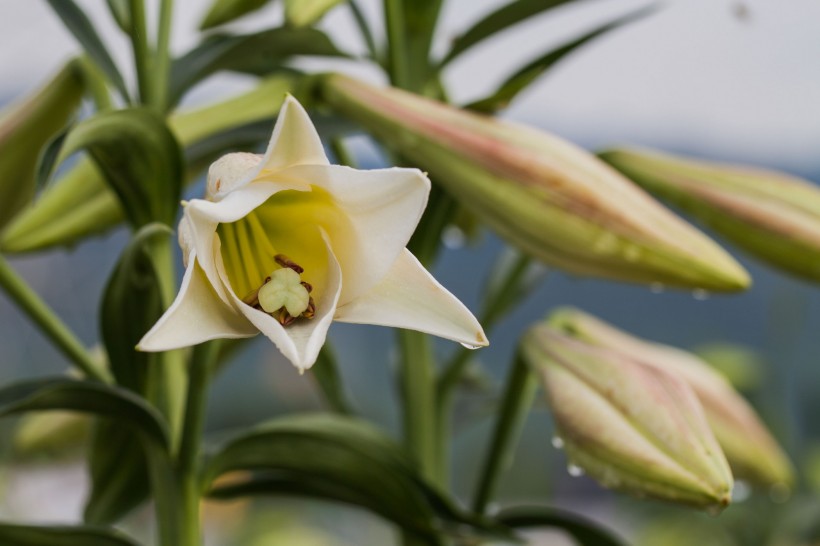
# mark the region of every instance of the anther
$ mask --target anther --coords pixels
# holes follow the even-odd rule
[[[278,254],[274,256],[275,262],[281,266],[285,268],[289,268],[300,274],[304,273],[304,268],[292,261],[286,256],[282,254]]]

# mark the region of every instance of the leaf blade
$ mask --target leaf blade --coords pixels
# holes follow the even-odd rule
[[[81,544],[85,546],[139,546],[137,542],[114,530],[94,527],[76,526],[38,526],[16,525],[4,523],[0,523],[0,541],[4,544],[12,544],[16,546],[75,546]]]

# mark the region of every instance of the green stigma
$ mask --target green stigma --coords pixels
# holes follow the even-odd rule
[[[273,313],[284,308],[291,317],[300,317],[309,307],[310,296],[308,291],[302,283],[299,273],[288,267],[284,267],[271,272],[270,281],[265,283],[258,291],[258,303],[266,313]]]

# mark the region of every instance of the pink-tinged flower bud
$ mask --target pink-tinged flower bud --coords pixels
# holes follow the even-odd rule
[[[659,368],[646,365],[622,353],[588,344],[570,337],[543,322],[531,328],[522,341],[523,354],[529,365],[540,374],[558,431],[572,468],[581,469],[607,487],[668,501],[719,511],[730,502],[733,479],[727,462],[706,420],[703,409],[691,387],[681,379]]]
[[[815,281],[820,280],[820,190],[808,181],[778,172],[741,166],[698,161],[647,150],[617,149],[599,154],[604,160],[656,196],[666,199],[699,219],[754,256],[788,272]]]
[[[381,141],[422,168],[460,202],[511,243],[543,261],[573,273],[639,283],[660,283],[670,286],[721,291],[745,290],[750,281],[746,272],[715,243],[657,203],[651,197],[594,156],[568,142],[544,132],[468,112],[395,89],[374,87],[342,75],[327,75],[321,81],[322,98],[337,111],[361,124]]]
[[[793,469],[790,461],[751,407],[716,370],[694,355],[676,348],[639,339],[579,310],[567,308],[554,312],[548,321],[552,327],[584,343],[615,351],[644,364],[671,373],[687,382],[698,396],[710,425],[729,462],[735,478],[770,487],[789,488],[793,481]]]

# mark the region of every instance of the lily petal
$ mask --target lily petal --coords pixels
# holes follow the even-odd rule
[[[277,171],[295,165],[330,165],[321,140],[312,122],[303,107],[292,96],[288,95],[281,109],[269,144],[261,164],[261,169],[269,171]]]
[[[317,302],[314,318],[307,320],[298,320],[285,328],[273,317],[241,302],[232,289],[227,290],[238,309],[257,329],[274,342],[278,349],[301,371],[308,369],[313,365],[324,342],[335,313],[342,285],[342,276],[339,263],[330,247],[326,234],[323,233],[326,245],[328,264],[327,284],[321,301]],[[223,283],[230,289],[230,282],[220,259],[216,264]],[[219,252],[218,245],[214,252]]]
[[[236,338],[251,337],[258,334],[257,328],[243,316],[221,300],[216,293],[199,265],[195,255],[191,253],[179,293],[172,305],[137,345],[137,349],[143,351],[162,351],[186,347],[219,338]]]
[[[456,341],[472,348],[489,345],[481,326],[469,310],[456,298],[435,280],[409,251],[403,250],[386,276],[368,293],[337,309],[335,319],[341,322],[379,325],[411,329]]]
[[[352,229],[347,237],[340,231],[331,232],[332,243],[341,265],[344,282],[339,304],[343,305],[365,294],[385,276],[399,257],[413,233],[425,208],[430,188],[430,180],[418,169],[395,168],[361,171],[347,167],[334,165],[330,166],[298,166],[279,172],[277,177],[294,184],[301,180],[307,180],[328,192],[347,218]]]

